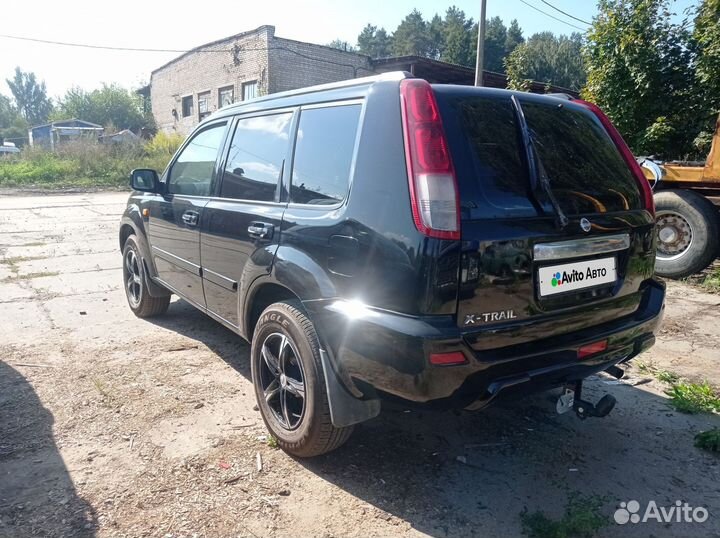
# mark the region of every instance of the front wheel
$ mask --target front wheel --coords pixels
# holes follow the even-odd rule
[[[352,433],[353,427],[337,428],[332,425],[321,361],[319,341],[313,325],[296,302],[281,302],[269,306],[261,315],[254,332],[251,351],[251,363],[252,379],[260,412],[267,428],[284,451],[299,457],[311,457],[329,452],[344,444]]]
[[[167,311],[171,296],[155,297],[151,296],[148,290],[147,277],[135,234],[130,236],[126,240],[123,250],[123,282],[128,304],[135,315],[141,318],[151,317],[163,314]]]
[[[717,209],[708,199],[690,190],[667,190],[655,194],[657,242],[656,273],[661,276],[669,278],[685,278],[706,268],[717,257],[720,238],[720,222]]]

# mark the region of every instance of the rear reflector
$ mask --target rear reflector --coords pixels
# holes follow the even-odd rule
[[[430,360],[431,364],[443,366],[457,365],[461,364],[465,364],[467,361],[463,353],[459,352],[452,352],[448,353],[434,353],[430,355]]]
[[[405,79],[400,84],[405,147],[413,220],[418,230],[428,236],[444,239],[460,240],[460,213],[457,183],[435,96],[429,83],[419,79]]]
[[[607,340],[601,340],[603,341],[596,342],[582,346],[578,350],[577,356],[579,360],[595,354],[603,352],[607,350],[608,344]]]
[[[581,100],[575,100],[575,102],[580,103],[594,113],[598,118],[620,152],[625,162],[631,170],[640,189],[643,201],[643,207],[655,217],[655,208],[653,194],[649,183],[631,151],[620,134],[610,120],[597,105]]]

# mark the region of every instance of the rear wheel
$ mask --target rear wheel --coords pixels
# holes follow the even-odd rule
[[[259,409],[266,426],[283,450],[298,457],[312,457],[332,451],[346,442],[352,432],[353,427],[337,428],[332,425],[320,356],[320,347],[313,324],[304,314],[298,302],[283,302],[271,305],[262,313],[255,329],[252,342],[251,359],[252,378]]]
[[[170,300],[170,295],[159,297],[152,297],[148,290],[147,277],[135,234],[127,238],[123,251],[123,279],[124,287],[129,306],[135,315],[141,318],[151,317],[163,314],[167,311]]]
[[[720,238],[720,223],[717,210],[711,202],[697,193],[687,190],[660,191],[655,194],[657,241],[656,274],[669,278],[685,278],[706,268],[718,254],[718,242]]]

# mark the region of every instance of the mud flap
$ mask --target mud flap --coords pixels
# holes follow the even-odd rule
[[[338,380],[326,351],[321,348],[320,352],[332,423],[337,428],[345,427],[371,419],[378,415],[381,407],[379,399],[363,400],[356,398],[345,389]]]

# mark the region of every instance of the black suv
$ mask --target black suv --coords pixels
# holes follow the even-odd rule
[[[131,195],[120,228],[125,290],[131,310],[141,318],[164,313],[173,292],[250,342],[252,379],[263,420],[282,448],[297,456],[313,456],[332,450],[347,440],[353,425],[378,415],[382,398],[475,410],[507,395],[565,386],[557,410],[573,410],[581,416],[605,416],[615,402],[608,396],[595,405],[581,399],[581,380],[602,370],[621,377],[618,366],[651,346],[664,308],[664,285],[653,277],[655,257],[654,207],[650,189],[627,146],[602,112],[593,105],[563,96],[544,96],[454,85],[434,85],[400,72],[268,96],[225,107],[201,123],[180,148],[161,177],[151,170],[133,170]]]

